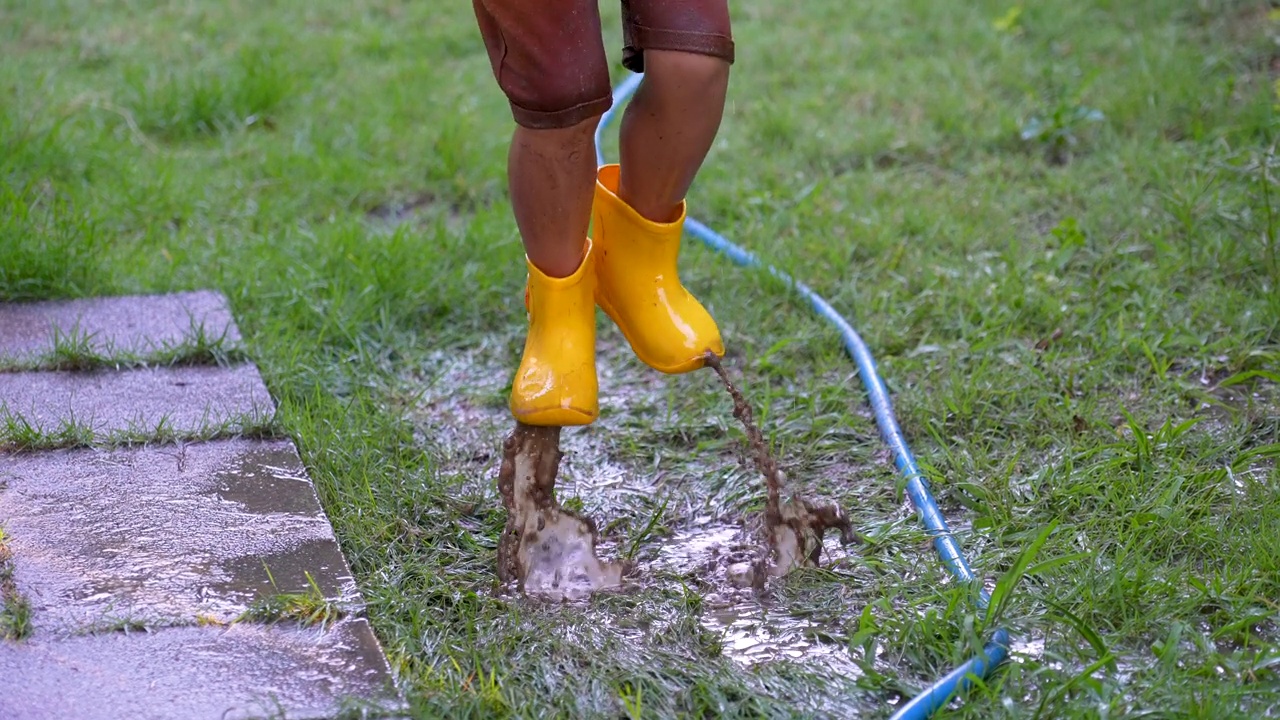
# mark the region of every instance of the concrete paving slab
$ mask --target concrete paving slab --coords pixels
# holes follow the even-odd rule
[[[28,303],[0,303],[0,359],[16,360],[27,359],[53,350],[55,332],[88,336],[91,346],[99,352],[122,351],[142,354],[178,345],[192,337],[194,329],[202,326],[206,339],[224,337],[224,342],[234,346],[241,339],[225,298],[221,293],[206,290],[164,295],[126,296]]]
[[[77,635],[130,623],[154,626],[195,623],[200,615],[227,622],[240,615],[253,600],[279,593],[305,592],[309,587],[308,572],[324,594],[354,611],[360,608],[356,586],[296,450],[289,441],[227,440],[192,444],[114,450],[84,449],[0,456],[0,525],[6,529],[17,589],[30,601],[34,637]]]
[[[36,638],[20,643],[0,643],[0,718],[7,720],[175,720],[235,720],[252,717],[333,718],[346,698],[355,698],[393,709],[400,705],[390,684],[391,673],[366,620],[345,621],[324,631],[283,624],[267,626],[242,623],[227,628],[205,627],[170,628],[150,633],[121,633],[46,641]]]
[[[78,425],[91,427],[98,436],[131,431],[153,432],[163,419],[168,429],[183,432],[194,432],[232,420],[259,421],[269,419],[274,414],[274,404],[255,366],[244,364],[225,368],[214,366],[182,366],[163,368],[145,368],[123,371],[0,373],[0,414],[19,415],[34,427],[50,433],[57,432],[63,423],[73,421]]]

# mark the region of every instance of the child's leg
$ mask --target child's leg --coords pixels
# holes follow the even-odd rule
[[[620,197],[648,219],[663,222],[677,219],[679,208],[718,131],[722,116],[729,76],[729,62],[716,57],[676,51],[646,50],[645,55],[645,78],[622,119],[620,141]]]
[[[610,84],[596,0],[472,0],[495,75],[510,104],[517,126],[510,148],[508,175],[513,211],[530,261],[551,277],[566,277],[579,266],[589,221],[596,166],[592,136],[600,116],[611,104]]]
[[[513,381],[509,406],[517,420],[532,425],[578,425],[592,422],[598,414],[595,357],[595,275],[588,233],[596,166],[592,136],[600,116],[611,104],[611,92],[596,0],[472,0],[497,81],[508,98],[517,126],[510,149],[508,174],[514,215],[526,250],[528,272],[527,301],[530,323],[521,362]]]
[[[560,129],[534,129],[517,127],[510,147],[508,173],[511,200],[515,217],[529,260],[546,275],[558,278],[570,276],[581,264],[589,222],[597,167],[594,150],[594,133],[600,116],[594,116],[571,127]]]
[[[620,166],[606,166],[599,171],[593,212],[598,304],[617,325],[638,357],[650,366],[665,373],[684,373],[703,367],[707,354],[724,355],[723,342],[714,319],[680,282],[677,265],[684,218],[684,198],[719,128],[733,51],[726,0],[623,0],[625,37],[624,62],[630,69],[645,72],[645,79],[622,121]]]
[[[726,0],[624,0],[625,62],[630,68],[645,72],[645,80],[624,113],[620,135],[621,173],[619,196],[646,218],[660,223],[676,219],[679,203],[683,200],[718,131],[722,117],[734,49]]]

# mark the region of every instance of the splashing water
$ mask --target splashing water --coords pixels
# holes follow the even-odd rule
[[[752,410],[739,389],[732,383],[720,359],[709,352],[705,361],[717,374],[733,400],[733,415],[743,424],[752,460],[765,479],[768,494],[765,513],[766,549],[749,568],[730,567],[730,577],[735,584],[750,584],[760,588],[768,576],[779,577],[797,567],[818,565],[822,549],[822,540],[827,529],[839,529],[842,543],[846,545],[860,541],[842,509],[833,504],[820,505],[795,495],[784,503],[780,500],[787,478],[768,451],[763,435],[754,422]]]
[[[599,533],[590,519],[562,507],[554,495],[561,459],[561,427],[539,427],[518,423],[504,443],[504,452],[497,482],[508,517],[498,548],[498,575],[504,583],[514,582],[527,596],[559,602],[584,600],[596,591],[620,587],[629,566],[600,560],[596,551]],[[828,529],[838,529],[845,546],[859,540],[843,510],[835,505],[813,503],[797,495],[782,501],[786,478],[769,452],[763,435],[755,424],[751,407],[730,379],[719,358],[708,353],[707,364],[715,370],[734,402],[733,414],[744,426],[750,457],[766,481],[767,497],[764,518],[764,542],[754,560],[728,565],[725,573],[733,586],[761,588],[769,577],[779,577],[798,567],[818,565],[823,548],[823,537]]]
[[[623,564],[603,562],[596,555],[597,529],[590,520],[560,506],[555,497],[554,488],[561,460],[559,427],[537,427],[519,423],[504,443],[504,454],[497,483],[508,515],[498,548],[498,574],[503,583],[514,581],[526,595],[555,602],[583,600],[596,591],[621,586],[624,569]]]

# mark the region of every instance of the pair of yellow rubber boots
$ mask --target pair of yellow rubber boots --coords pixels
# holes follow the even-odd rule
[[[616,324],[642,362],[668,375],[689,372],[704,366],[707,351],[723,357],[724,349],[718,328],[707,310],[683,287],[677,273],[677,258],[685,215],[683,202],[678,220],[667,223],[650,222],[618,197],[619,166],[610,164],[599,169],[593,206],[593,239],[587,238],[584,261],[572,275],[562,278],[548,277],[527,260],[529,277],[526,299],[530,322],[523,358],[513,382],[510,405],[514,418],[528,425],[587,425],[598,417],[598,389],[595,362],[595,305],[599,305]]]

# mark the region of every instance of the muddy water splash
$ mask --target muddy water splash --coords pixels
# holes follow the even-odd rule
[[[590,520],[559,505],[554,490],[561,459],[559,427],[538,427],[518,423],[504,443],[504,455],[499,472],[498,485],[508,517],[498,548],[498,574],[503,583],[516,582],[518,588],[528,596],[559,602],[583,600],[598,590],[621,586],[624,568],[623,564],[602,562],[596,555],[597,529]]]
[[[813,503],[799,496],[793,496],[783,503],[781,499],[787,478],[768,451],[763,435],[754,422],[752,410],[739,389],[732,383],[720,359],[709,352],[705,361],[717,374],[733,400],[733,414],[744,427],[752,460],[766,481],[767,495],[765,515],[766,551],[748,567],[730,567],[730,578],[735,584],[761,586],[768,576],[781,576],[798,567],[818,565],[823,546],[823,536],[828,529],[839,529],[842,544],[848,545],[860,540],[842,509],[833,503],[825,505]]]

